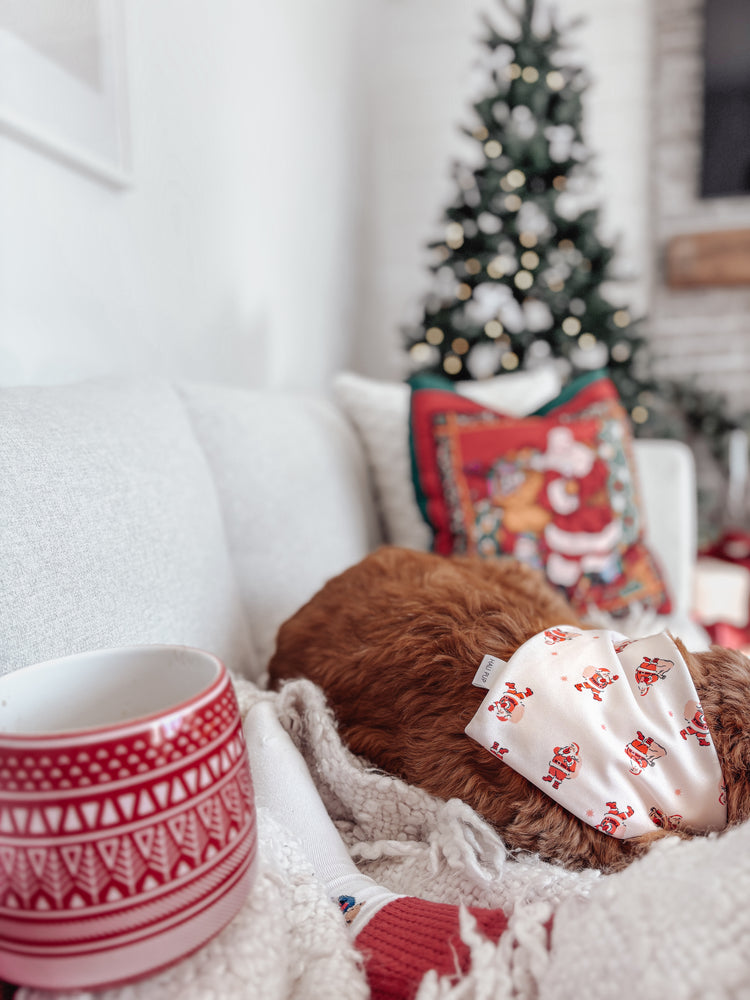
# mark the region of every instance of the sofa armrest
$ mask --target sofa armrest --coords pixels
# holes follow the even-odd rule
[[[658,559],[666,576],[673,602],[673,615],[689,617],[692,608],[693,576],[697,551],[697,496],[694,460],[691,450],[682,442],[671,440],[639,440],[635,442],[635,458],[643,507],[647,543]]]

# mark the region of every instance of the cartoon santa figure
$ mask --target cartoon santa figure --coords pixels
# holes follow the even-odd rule
[[[639,730],[634,738],[623,750],[631,760],[630,773],[638,776],[648,767],[653,767],[657,760],[667,755],[666,749],[655,741],[651,736],[647,737]]]
[[[652,806],[649,811],[649,817],[656,826],[668,830],[674,830],[678,828],[682,819],[681,814],[676,814],[668,815],[662,810],[656,806]]]
[[[650,688],[658,681],[664,679],[669,671],[674,665],[674,661],[658,658],[644,657],[640,665],[636,668],[635,675],[635,680],[640,692],[641,696],[647,695]]]
[[[545,488],[540,495],[539,503],[549,508],[551,519],[544,529],[544,540],[549,552],[546,565],[546,572],[551,582],[569,588],[574,587],[584,574],[592,574],[609,580],[620,571],[618,548],[622,538],[622,523],[607,500],[610,469],[594,447],[576,438],[570,427],[558,426],[548,432],[544,453],[534,458],[533,465],[545,473]]]
[[[550,645],[575,639],[579,634],[568,632],[560,628],[553,628],[544,631],[545,643]]]
[[[577,775],[581,764],[580,747],[574,742],[568,745],[555,747],[553,756],[549,763],[548,774],[543,776],[543,781],[551,783],[554,789],[558,789],[563,781],[573,778]]]
[[[702,708],[697,701],[691,700],[685,705],[684,716],[689,725],[680,731],[682,738],[687,741],[688,736],[696,736],[699,746],[707,747],[711,746],[709,735],[709,730],[703,712]]]
[[[619,810],[616,802],[612,801],[606,803],[609,811],[603,817],[600,823],[595,828],[610,836],[617,837],[623,837],[625,833],[625,822],[634,814],[634,810],[630,805],[626,806],[626,811]]]
[[[591,691],[595,701],[602,702],[601,692],[610,685],[619,679],[619,674],[613,674],[607,667],[601,667],[587,666],[583,672],[584,681],[575,684],[575,688],[580,692],[587,690]]]
[[[533,690],[527,687],[524,691],[518,691],[514,682],[506,681],[505,683],[507,690],[498,700],[488,706],[488,711],[495,712],[498,721],[517,723],[521,721],[525,711],[525,706],[521,703],[533,695]]]

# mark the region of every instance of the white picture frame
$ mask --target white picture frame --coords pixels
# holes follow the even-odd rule
[[[73,4],[56,0],[0,0],[0,132],[98,181],[120,189],[132,184],[125,51],[123,0],[80,0]]]

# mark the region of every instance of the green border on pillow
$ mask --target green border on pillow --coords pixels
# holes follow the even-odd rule
[[[557,407],[566,403],[587,386],[600,379],[609,377],[607,369],[598,369],[578,376],[566,385],[555,398],[529,415],[533,417],[547,415]],[[411,414],[411,398],[410,398],[409,421],[409,448],[411,475],[416,501],[423,519],[435,535],[427,513],[427,499],[420,485],[417,465]],[[416,373],[407,380],[412,396],[415,391],[426,389],[439,390],[458,394],[453,381],[440,375],[429,373]]]
[[[456,383],[452,380],[438,374],[422,372],[414,374],[407,379],[407,382],[413,391],[417,389],[438,389],[453,392],[458,392],[454,387]]]
[[[588,373],[578,376],[565,386],[563,388],[557,397],[536,410],[531,416],[542,416],[546,415],[557,407],[564,404],[574,397],[578,392],[594,382],[603,378],[610,378],[606,369],[598,369]]]
[[[556,407],[568,402],[575,394],[596,380],[610,377],[607,369],[597,369],[578,376],[562,388],[559,394],[553,399],[528,415],[533,416],[545,416]],[[457,393],[454,381],[440,375],[432,373],[416,373],[406,380],[412,391],[423,389],[434,389]],[[487,410],[493,407],[486,406]]]

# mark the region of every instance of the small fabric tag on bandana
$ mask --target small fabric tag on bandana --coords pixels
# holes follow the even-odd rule
[[[496,661],[487,678],[488,692],[465,731],[473,739],[518,772],[583,821],[609,835],[625,839],[651,832],[657,827],[675,829],[681,826],[700,832],[723,829],[727,823],[725,790],[721,768],[688,667],[674,642],[665,632],[635,641],[610,630],[584,630],[562,624],[538,634],[521,646],[507,662],[486,656],[474,680],[475,685],[488,658]]]
[[[491,688],[496,673],[502,668],[508,666],[505,660],[489,655],[485,655],[482,660],[473,680],[471,685],[488,690]]]

